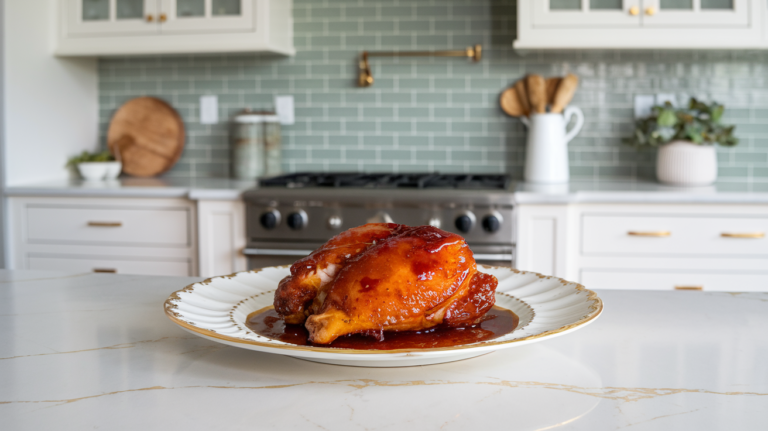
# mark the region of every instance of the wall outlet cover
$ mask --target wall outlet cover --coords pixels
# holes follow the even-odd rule
[[[294,102],[294,96],[275,96],[275,107],[279,120],[282,125],[292,125],[295,123]]]
[[[217,96],[213,95],[209,95],[205,96],[200,96],[200,124],[218,124],[218,100]]]
[[[651,114],[651,109],[655,104],[655,95],[635,95],[634,102],[634,115],[635,119],[648,118]]]

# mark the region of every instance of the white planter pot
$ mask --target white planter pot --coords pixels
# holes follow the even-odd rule
[[[674,141],[660,147],[658,152],[656,172],[658,181],[662,183],[678,186],[703,186],[712,184],[717,178],[717,159],[714,145],[698,145],[684,141]]]
[[[110,162],[84,162],[77,165],[80,175],[87,181],[113,180],[117,178],[121,172],[122,166],[121,162],[114,161]]]

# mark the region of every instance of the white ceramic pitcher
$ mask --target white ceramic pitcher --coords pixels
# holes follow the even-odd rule
[[[584,117],[582,112],[578,107],[570,106],[564,109],[563,114],[555,113],[532,114],[530,118],[521,117],[522,122],[528,127],[526,163],[524,173],[525,181],[535,183],[564,183],[569,181],[569,166],[567,145],[583,127]],[[566,131],[566,127],[574,115],[577,121],[570,130]]]

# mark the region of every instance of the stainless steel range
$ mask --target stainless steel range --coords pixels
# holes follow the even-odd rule
[[[341,231],[370,222],[391,222],[409,225],[430,225],[464,236],[479,263],[508,266],[513,265],[515,240],[513,203],[509,177],[504,175],[381,174],[350,174],[302,173],[287,175],[260,181],[260,186],[245,193],[248,243],[245,253],[248,257],[250,268],[288,264],[307,254]]]

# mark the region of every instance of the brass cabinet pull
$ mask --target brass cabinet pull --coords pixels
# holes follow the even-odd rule
[[[86,225],[93,227],[120,227],[122,226],[122,222],[107,222],[93,221],[89,221]]]
[[[640,11],[638,6],[632,6],[629,10],[629,14],[633,16],[637,16],[639,14],[639,10]]]
[[[703,286],[701,285],[676,285],[675,284],[674,289],[679,290],[703,290]]]
[[[159,22],[165,22],[167,19],[167,15],[165,13],[161,13],[159,16]]]
[[[729,233],[725,232],[721,233],[721,237],[736,238],[748,238],[759,239],[765,237],[765,232],[757,232],[735,233]]]
[[[645,14],[649,16],[652,16],[656,14],[656,8],[652,7],[647,7],[645,10]]]
[[[629,231],[627,234],[630,236],[634,236],[655,237],[667,237],[671,235],[671,231]]]
[[[148,14],[147,16],[146,14],[146,21],[149,22],[153,22],[154,20],[154,16],[152,14]]]
[[[111,268],[94,268],[93,271],[95,273],[117,273],[117,269]]]

